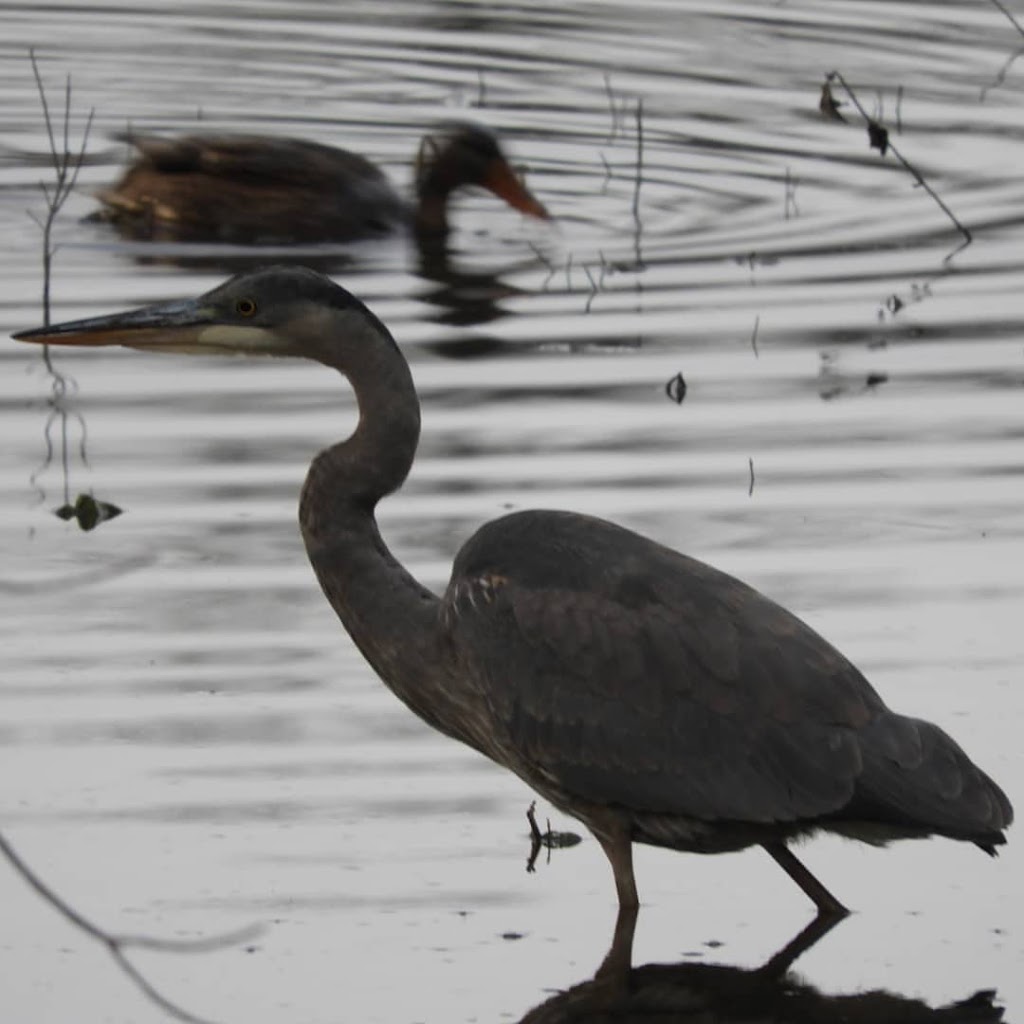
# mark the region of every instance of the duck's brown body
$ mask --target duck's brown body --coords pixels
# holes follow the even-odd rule
[[[442,237],[448,232],[447,206],[450,193],[464,185],[481,185],[530,216],[547,216],[542,205],[517,181],[492,134],[476,126],[459,124],[441,136],[424,140],[417,168],[417,202],[411,203],[398,193],[383,172],[368,159],[349,151],[296,138],[199,134],[170,138],[131,134],[122,135],[140,154],[118,183],[96,194],[103,207],[97,217],[112,223],[125,235],[134,239],[219,242],[251,245],[311,243],[365,239],[412,227],[419,235]]]

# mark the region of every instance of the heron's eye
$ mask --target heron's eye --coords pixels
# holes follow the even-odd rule
[[[255,301],[249,298],[242,298],[236,301],[235,308],[237,313],[244,317],[251,317],[256,313],[257,309]]]

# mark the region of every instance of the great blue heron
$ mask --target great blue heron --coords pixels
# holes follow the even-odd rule
[[[610,522],[562,511],[522,511],[488,522],[462,547],[442,597],[423,587],[393,558],[379,533],[373,512],[379,500],[400,488],[412,464],[420,431],[419,404],[408,365],[385,326],[357,298],[314,271],[293,266],[240,275],[199,298],[23,332],[20,340],[69,345],[122,345],[147,351],[295,356],[316,360],[345,374],[356,392],[360,419],[352,436],[315,456],[301,493],[300,524],[308,554],[325,594],[363,655],[392,691],[425,721],[511,770],[555,806],[580,819],[595,835],[612,865],[620,906],[637,906],[632,842],[708,854],[761,844],[827,915],[845,910],[790,851],[787,842],[823,829],[875,843],[934,834],[971,842],[993,855],[1013,817],[1010,803],[997,785],[938,726],[891,712],[856,667],[794,615],[733,577]]]
[[[130,237],[233,242],[244,244],[343,241],[383,234],[407,222],[423,242],[435,241],[448,233],[447,207],[451,193],[464,186],[482,186],[528,216],[547,218],[545,207],[525,188],[509,165],[493,132],[476,125],[459,122],[423,139],[416,165],[416,201],[413,206],[397,193],[383,172],[368,159],[346,150],[294,138],[201,134],[170,138],[129,132],[118,136],[134,145],[140,155],[115,186],[97,192],[104,209],[97,218],[110,221]]]

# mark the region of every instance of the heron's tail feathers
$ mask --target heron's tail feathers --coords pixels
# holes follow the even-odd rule
[[[854,805],[862,808],[873,819],[920,830],[920,834],[937,834],[973,842],[990,855],[996,855],[996,847],[1006,842],[1003,831],[1014,819],[1010,801],[997,784],[976,765],[950,736],[929,722],[886,712],[859,733],[864,766],[855,788]]]

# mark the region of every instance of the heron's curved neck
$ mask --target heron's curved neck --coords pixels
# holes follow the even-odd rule
[[[414,216],[414,227],[416,235],[420,238],[443,238],[449,233],[448,210],[450,195],[459,186],[442,165],[435,164],[425,169],[422,179],[417,183]]]
[[[359,649],[386,684],[419,715],[433,724],[443,685],[438,620],[439,599],[416,580],[391,554],[378,530],[373,511],[379,499],[400,488],[412,464],[419,435],[419,406],[409,367],[381,324],[382,336],[368,336],[359,361],[344,368],[357,396],[360,422],[351,437],[322,451],[312,462],[301,494],[300,523],[308,556],[324,592]],[[341,369],[326,356],[320,361]]]
[[[355,432],[347,439],[320,452],[309,467],[300,504],[300,519],[305,536],[321,539],[372,523],[376,502],[400,488],[411,468],[418,442],[420,426],[419,404],[408,365],[389,335],[370,338],[365,346],[360,346],[360,359],[342,368],[326,355],[319,360],[345,374],[355,391],[360,416]]]

